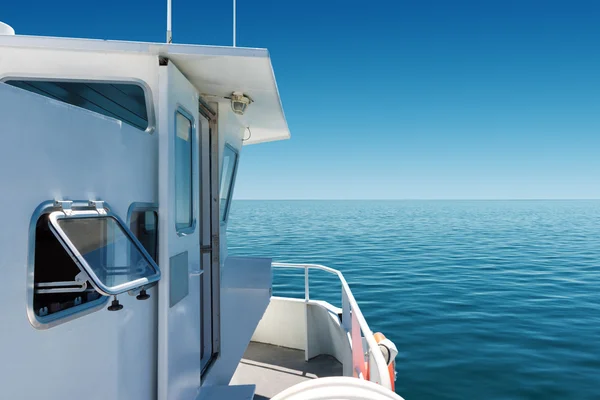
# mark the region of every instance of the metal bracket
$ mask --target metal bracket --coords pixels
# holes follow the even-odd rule
[[[200,250],[201,254],[211,253],[212,251],[212,246],[210,245],[204,245],[200,247]]]
[[[35,293],[38,294],[65,293],[74,293],[85,292],[87,289],[87,275],[81,272],[75,276],[75,281],[44,282],[35,284]]]
[[[72,213],[72,207],[73,201],[67,200],[55,200],[54,205],[55,207],[59,208],[67,215],[71,215]]]
[[[98,200],[90,200],[89,202],[89,206],[95,208],[96,211],[101,215],[106,215],[106,210],[104,206],[104,201]]]
[[[219,239],[219,235],[218,234],[214,234],[211,238],[212,243],[211,246],[212,249],[220,249]],[[211,251],[211,252],[213,256],[213,262],[217,263],[219,262],[218,257],[218,252],[216,251]]]

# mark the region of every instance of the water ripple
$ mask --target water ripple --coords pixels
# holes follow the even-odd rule
[[[304,201],[234,201],[232,208],[228,240],[230,254],[250,256],[269,256],[279,261],[320,263],[342,270],[372,329],[382,331],[399,346],[397,391],[408,399],[599,399],[600,347],[600,201],[377,201],[318,202]],[[274,294],[303,297],[304,279],[301,271],[275,270]],[[340,284],[325,273],[311,273],[311,294],[340,306]]]

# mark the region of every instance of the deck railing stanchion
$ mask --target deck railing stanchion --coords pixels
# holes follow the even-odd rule
[[[309,300],[309,268],[307,267],[305,267],[305,301],[308,302]]]
[[[305,361],[309,361],[309,316],[308,318],[309,310],[309,269],[306,265],[304,269],[305,271],[305,335]]]

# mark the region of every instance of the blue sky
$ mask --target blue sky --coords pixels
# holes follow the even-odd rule
[[[600,1],[367,1],[293,1],[238,0],[238,46],[269,48],[293,140],[243,148],[235,195],[238,199],[360,199],[545,198],[600,198]],[[52,2],[36,0],[25,3],[5,2],[0,6],[0,19],[14,26],[16,33],[164,42],[166,1],[69,1]],[[231,45],[231,2],[173,0],[174,42]]]

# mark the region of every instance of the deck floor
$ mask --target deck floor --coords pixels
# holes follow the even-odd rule
[[[304,357],[304,351],[292,349],[255,342],[250,342],[241,361],[238,366],[230,384],[253,384],[257,386],[254,399],[259,400],[269,399],[284,390],[306,380],[330,376],[339,376],[343,374],[342,365],[333,357],[326,355],[322,355],[305,362]]]

